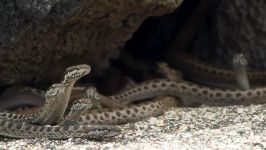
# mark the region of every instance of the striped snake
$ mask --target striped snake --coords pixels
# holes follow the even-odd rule
[[[55,139],[64,139],[72,137],[80,137],[85,138],[100,139],[114,136],[120,133],[120,129],[114,126],[97,125],[91,126],[93,125],[80,124],[76,125],[52,126],[43,126],[46,124],[53,124],[59,121],[63,120],[63,116],[66,110],[71,92],[75,82],[84,75],[88,74],[90,70],[90,66],[86,65],[78,65],[66,69],[62,83],[57,84],[53,84],[47,91],[45,95],[45,103],[38,112],[23,115],[5,112],[0,114],[0,135],[6,136],[14,138],[36,138],[41,137]],[[73,106],[73,111],[82,111],[77,109],[79,108]],[[72,115],[70,112],[67,117]]]
[[[123,92],[113,96],[104,96],[95,91],[88,89],[85,92],[85,101],[96,100],[103,101],[108,104],[108,102],[124,105],[144,99],[158,96],[167,95],[182,98],[182,102],[184,106],[190,106],[198,104],[216,105],[233,104],[242,104],[265,103],[266,91],[264,87],[252,89],[240,90],[221,89],[204,86],[184,81],[179,82],[166,79],[158,79],[141,83],[130,89],[124,90]],[[105,124],[118,124],[136,120],[153,115],[160,114],[167,108],[176,105],[175,100],[166,97],[152,101],[130,106],[125,108],[113,109],[98,109],[92,110],[85,107],[84,111],[80,109],[82,105],[87,106],[86,102],[80,101],[73,105],[70,112],[63,120],[59,117],[53,121],[63,121],[57,126],[53,126],[56,128],[64,128],[65,126],[70,127],[67,129],[72,129],[76,126],[94,125]],[[5,115],[6,120],[14,122],[23,117],[19,116],[12,117],[13,114],[6,117]],[[93,94],[97,94],[97,98],[92,97]],[[64,131],[57,129],[53,131]],[[110,132],[114,132],[115,130],[109,130]],[[25,136],[29,138],[31,136]],[[60,88],[65,88],[64,86]],[[81,137],[86,137],[85,135]],[[48,89],[47,93],[49,93]]]

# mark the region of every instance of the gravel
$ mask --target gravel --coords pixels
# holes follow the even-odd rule
[[[235,150],[239,149],[248,150],[253,149],[262,150],[266,150],[266,104],[263,105],[239,106],[217,107],[209,107],[205,106],[198,108],[174,108],[168,111],[163,115],[158,117],[154,117],[134,123],[125,124],[120,126],[122,129],[122,134],[108,141],[90,141],[83,139],[54,140],[40,139],[22,139],[18,140],[10,139],[2,139],[0,142],[0,149],[22,150],[26,149],[37,150],[45,149],[50,150],[56,149],[59,150],[70,149],[74,150],[76,149],[80,150],[101,149],[105,150],[122,149],[138,150],[146,148],[150,150],[163,149],[176,149],[226,149]]]

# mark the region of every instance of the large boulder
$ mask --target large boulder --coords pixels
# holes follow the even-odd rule
[[[180,4],[182,0],[110,0],[109,1],[103,0],[63,0],[6,0],[0,2],[0,66],[1,70],[0,74],[1,78],[0,87],[5,85],[14,84],[23,84],[27,83],[36,84],[41,82],[48,83],[55,82],[59,80],[65,68],[72,65],[83,63],[90,64],[96,72],[100,72],[109,65],[109,59],[119,57],[119,52],[126,42],[138,28],[146,17],[161,15],[175,10]]]

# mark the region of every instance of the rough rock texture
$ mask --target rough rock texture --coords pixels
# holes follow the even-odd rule
[[[144,149],[153,150],[174,150],[178,149],[195,150],[228,150],[226,149],[235,150],[266,150],[266,133],[265,126],[266,104],[262,105],[240,106],[216,107],[183,108],[175,108],[165,113],[165,115],[159,117],[155,117],[134,123],[130,123],[125,125],[121,125],[122,133],[113,139],[108,141],[109,140],[95,142],[84,139],[55,140],[35,139],[22,139],[16,140],[8,139],[0,140],[0,148],[5,149],[19,150],[23,149],[40,150],[54,149],[59,150],[71,149],[72,150],[94,149],[113,150],[140,150]]]
[[[0,2],[0,63],[1,75],[0,87],[4,85],[18,83],[22,84],[26,83],[53,82],[58,81],[64,69],[71,65],[82,63],[87,63],[92,65],[98,72],[109,65],[109,59],[118,57],[119,51],[126,41],[131,37],[133,33],[147,17],[161,15],[173,11],[183,0],[133,0],[122,1],[120,0],[88,0],[68,0],[6,0]]]
[[[247,0],[222,0],[218,2],[216,7],[213,7],[213,11],[210,15],[204,26],[198,35],[199,37],[196,43],[196,45],[193,51],[197,54],[205,58],[211,62],[224,65],[230,65],[230,60],[233,54],[241,52],[246,55],[250,65],[253,66],[266,67],[266,50],[265,52],[266,44],[266,1],[262,0],[253,1]]]

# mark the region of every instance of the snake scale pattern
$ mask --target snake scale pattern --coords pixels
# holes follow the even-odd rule
[[[117,127],[112,124],[121,124],[142,119],[151,116],[159,115],[169,108],[177,105],[176,98],[164,96],[172,96],[180,98],[183,106],[192,106],[202,104],[212,105],[237,104],[244,104],[265,103],[266,91],[266,87],[260,87],[252,89],[246,84],[241,84],[247,81],[246,77],[238,81],[240,89],[235,90],[227,89],[213,88],[185,81],[175,81],[167,79],[162,79],[152,80],[138,84],[133,87],[113,96],[104,96],[94,90],[89,89],[85,90],[85,96],[77,100],[71,108],[70,112],[66,115],[66,109],[69,104],[70,95],[76,81],[90,72],[90,67],[87,65],[79,65],[68,68],[64,74],[64,80],[57,84],[52,85],[47,91],[45,97],[45,103],[39,111],[27,114],[0,113],[0,135],[15,138],[38,138],[61,139],[65,139],[73,137],[77,137],[93,139],[100,139],[109,138],[117,135],[122,131]],[[98,101],[106,104],[111,103],[122,107],[118,108],[91,109],[91,101]],[[256,73],[247,72],[247,76],[259,78],[266,75],[260,72]],[[129,105],[133,102],[137,102],[141,100],[155,97],[159,97],[151,101],[144,102],[139,104]],[[228,76],[232,74],[231,72],[222,71]],[[241,76],[246,73],[242,68]],[[196,67],[199,70],[202,66]]]
[[[63,117],[70,95],[73,86],[75,81],[85,75],[89,73],[90,69],[89,65],[79,65],[68,68],[65,73],[63,82],[59,84],[54,84],[47,90],[46,95],[45,103],[42,107],[39,112],[35,113],[31,113],[26,115],[22,115],[10,113],[0,113],[0,135],[15,138],[39,138],[62,139],[66,139],[72,137],[78,137],[96,139],[101,139],[105,138],[112,137],[120,133],[120,129],[117,127],[109,125],[108,126],[102,125],[94,125],[96,126],[88,125],[75,125],[53,126],[43,126],[43,124],[53,123],[53,121],[60,121]]]

